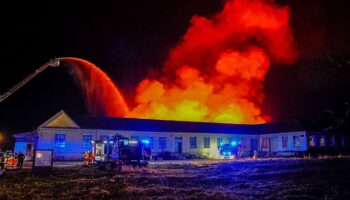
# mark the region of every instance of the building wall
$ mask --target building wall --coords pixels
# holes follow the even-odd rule
[[[263,151],[268,152],[266,151],[275,152],[298,151],[306,151],[308,146],[307,135],[305,131],[301,131],[297,132],[279,133],[273,134],[269,134],[261,135],[260,138],[260,142],[261,146],[260,150]],[[270,141],[269,148],[263,148],[263,147],[262,143],[264,138],[268,138]],[[287,137],[287,145],[283,147],[283,137]],[[295,144],[297,138],[299,138],[300,145]]]
[[[260,141],[256,150],[277,152],[282,151],[307,151],[307,137],[305,131],[299,132],[283,133],[263,135],[259,136],[255,135],[225,134],[201,133],[186,133],[156,132],[146,132],[124,131],[117,130],[113,131],[109,130],[94,130],[70,128],[40,128],[38,131],[38,138],[36,146],[37,149],[53,149],[55,158],[65,160],[78,160],[83,158],[83,153],[87,151],[91,151],[91,146],[83,146],[83,135],[91,135],[93,140],[99,140],[101,135],[108,135],[110,138],[117,133],[129,138],[148,139],[153,139],[153,143],[152,154],[155,155],[161,152],[167,151],[172,152],[176,152],[175,137],[182,137],[182,152],[184,153],[202,155],[212,158],[219,158],[219,153],[217,139],[222,138],[223,143],[228,143],[232,141],[241,142],[241,150],[248,156],[252,150],[251,147],[251,140],[254,139]],[[55,142],[55,134],[59,133],[65,134],[65,147],[58,147]],[[300,146],[297,147],[293,145],[293,136],[299,136],[304,134],[304,137],[300,137]],[[166,148],[163,149],[159,148],[159,137],[166,137]],[[270,142],[268,150],[261,148],[263,138],[268,138]],[[197,148],[191,148],[190,141],[191,137],[195,137],[197,142]],[[204,137],[210,137],[210,147],[205,149],[204,145]],[[288,137],[288,145],[285,149],[282,144],[282,136]]]
[[[243,138],[245,141],[245,147],[242,151],[250,151],[250,139],[257,139],[259,136],[249,135],[230,134],[196,133],[179,133],[161,132],[163,133],[155,132],[130,132],[116,131],[122,135],[131,138],[134,136],[139,136],[140,138],[145,137],[153,137],[153,143],[152,154],[157,154],[161,152],[167,151],[174,152],[176,151],[176,137],[182,137],[182,143],[183,153],[202,155],[206,156],[210,158],[219,158],[219,153],[217,141],[218,138],[222,138],[224,143],[229,143],[230,140],[241,141]],[[159,137],[166,137],[166,144],[167,144],[165,149],[159,149]],[[191,148],[190,141],[190,137],[196,138],[197,144],[197,148]],[[209,148],[204,148],[204,138],[210,137],[210,144]]]
[[[36,149],[54,149],[54,157],[59,160],[59,159],[66,160],[73,160],[82,159],[85,151],[91,151],[91,146],[83,146],[83,135],[92,135],[92,139],[95,140],[100,139],[100,135],[107,135],[111,136],[116,132],[110,131],[91,130],[77,129],[71,129],[49,128],[43,128],[38,130],[38,139],[36,143]],[[65,134],[65,146],[63,147],[57,146],[55,142],[55,134],[59,133]]]

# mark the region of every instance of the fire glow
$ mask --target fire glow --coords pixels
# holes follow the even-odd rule
[[[86,80],[86,76],[102,76],[91,82],[82,83],[88,92],[89,107],[93,114],[99,114],[111,116],[172,120],[222,122],[255,124],[269,121],[270,117],[264,114],[261,107],[265,97],[263,89],[263,82],[271,64],[290,64],[296,61],[297,55],[292,30],[289,24],[290,11],[289,7],[274,4],[271,0],[235,0],[226,2],[222,11],[211,18],[196,16],[192,18],[191,25],[176,47],[171,50],[165,63],[161,76],[156,79],[146,78],[140,82],[136,90],[134,102],[135,107],[129,109],[126,105],[122,96],[118,89],[102,71],[91,68],[92,64],[85,61],[78,61],[83,65],[91,66],[83,68],[89,72],[79,69],[75,69],[81,81]],[[110,98],[109,93],[115,93],[115,98]],[[116,87],[106,87],[105,82],[109,84]],[[104,87],[103,93],[98,89]],[[92,101],[101,101],[96,104]],[[99,75],[94,75],[95,71]]]
[[[85,60],[77,58],[69,57],[59,59],[68,62],[73,69],[79,80],[81,85],[84,90],[87,101],[88,108],[90,113],[94,115],[114,116],[123,116],[127,114],[129,110],[120,91],[107,74],[106,75],[103,71],[93,64]]]

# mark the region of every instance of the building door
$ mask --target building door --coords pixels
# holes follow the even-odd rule
[[[22,152],[25,153],[25,159],[28,160],[32,160],[33,152],[33,143],[32,142],[28,143],[27,142],[26,152]]]
[[[262,138],[261,143],[261,151],[268,152],[270,152],[271,148],[270,150],[270,138]]]
[[[258,151],[258,139],[251,139],[250,142],[250,146],[251,152],[254,152],[255,150]]]
[[[270,150],[272,152],[277,152],[279,151],[278,146],[278,137],[276,136],[269,139],[271,140],[269,142]]]
[[[32,155],[33,150],[32,146],[33,147],[32,143],[27,143],[27,146],[25,154],[28,155]]]
[[[181,154],[183,153],[182,138],[183,137],[175,137],[175,153]]]

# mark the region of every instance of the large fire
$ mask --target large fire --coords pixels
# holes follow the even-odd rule
[[[270,117],[264,114],[261,107],[265,97],[263,89],[263,82],[272,62],[291,64],[297,59],[297,55],[291,28],[289,24],[290,11],[287,6],[276,5],[272,0],[235,0],[226,2],[223,10],[211,18],[196,16],[192,17],[192,24],[176,47],[171,50],[165,63],[161,76],[157,79],[145,78],[137,87],[134,103],[136,106],[128,110],[117,88],[115,88],[118,98],[116,103],[109,102],[116,100],[103,97],[105,94],[99,94],[99,90],[93,90],[98,93],[89,94],[89,98],[95,98],[101,96],[104,103],[102,108],[92,108],[104,110],[103,114],[128,117],[155,119],[220,122],[243,123],[255,124],[269,121]],[[101,82],[92,82],[86,87],[96,87]],[[87,73],[91,76],[91,72],[78,71],[80,78]],[[96,106],[90,102],[89,106]]]

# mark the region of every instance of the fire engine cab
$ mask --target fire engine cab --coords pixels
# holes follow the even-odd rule
[[[226,159],[236,159],[238,156],[240,152],[239,150],[240,148],[240,143],[236,141],[232,141],[231,143],[226,143],[228,144],[221,143],[218,148],[219,148],[220,156],[221,158]]]
[[[101,169],[103,169],[107,167],[111,169],[115,169],[120,172],[122,165],[130,165],[134,167],[136,166],[141,167],[146,167],[151,156],[151,151],[149,145],[149,140],[143,140],[140,141],[136,140],[131,140],[127,138],[120,135],[114,135],[111,139],[107,140],[92,140],[92,158],[94,163]]]

